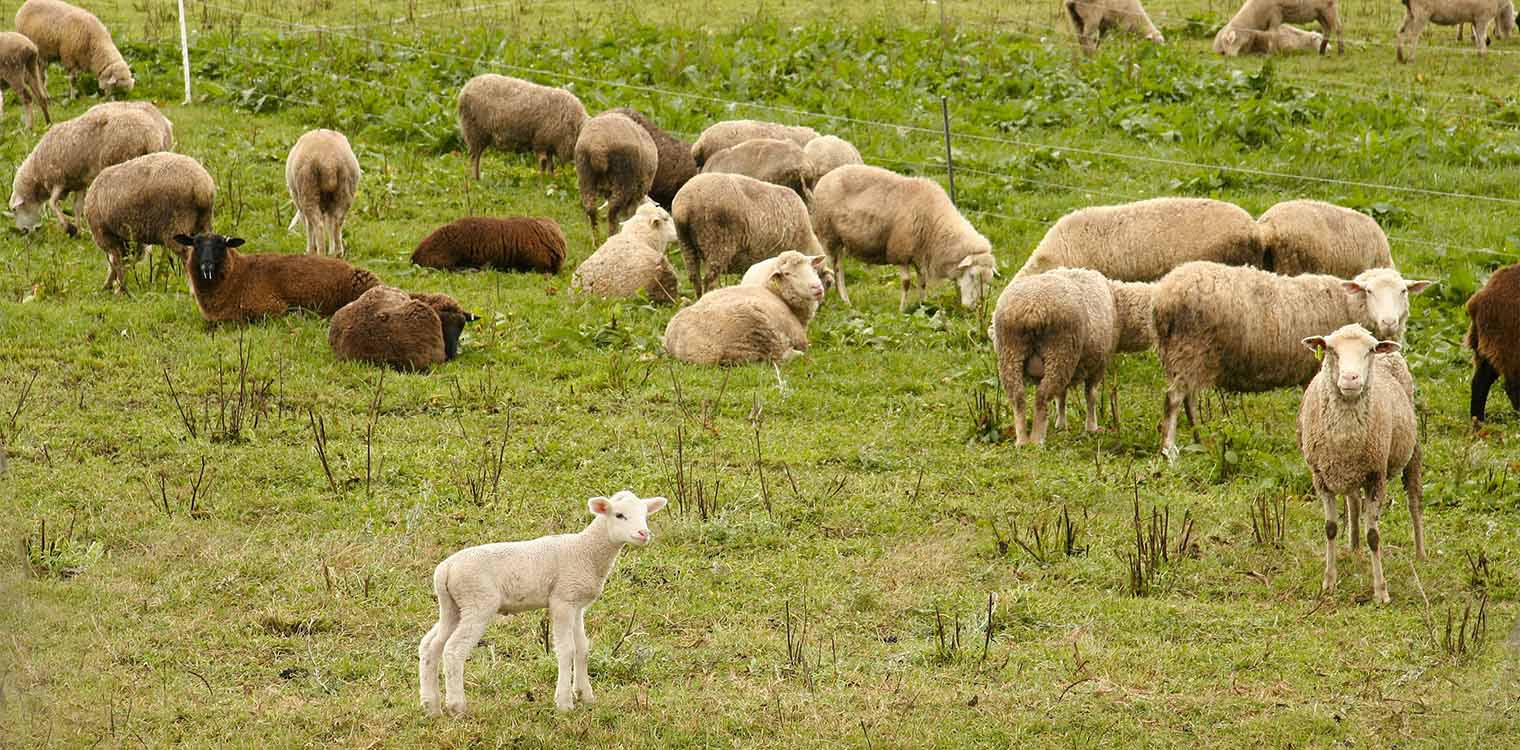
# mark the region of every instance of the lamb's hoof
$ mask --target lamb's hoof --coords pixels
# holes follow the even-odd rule
[[[446,703],[445,709],[447,714],[454,717],[461,717],[467,715],[467,709],[465,701],[462,700],[458,701],[450,701]]]

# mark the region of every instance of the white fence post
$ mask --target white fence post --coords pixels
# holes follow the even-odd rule
[[[192,98],[190,64],[188,49],[188,41],[185,4],[184,0],[178,0],[179,22],[185,95],[184,104],[189,105]]]

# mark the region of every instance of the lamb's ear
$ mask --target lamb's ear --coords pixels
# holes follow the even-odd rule
[[[1320,336],[1313,336],[1302,339],[1302,344],[1307,348],[1317,353],[1324,349],[1326,342],[1324,337]]]
[[[1417,294],[1434,285],[1436,282],[1428,280],[1416,280],[1406,282],[1406,290],[1411,294]]]
[[[1374,353],[1385,354],[1399,352],[1402,347],[1398,342],[1387,340],[1379,341],[1373,348]]]
[[[644,501],[646,505],[646,513],[651,514],[656,513],[665,507],[668,502],[666,498],[661,496],[646,498]]]
[[[229,248],[235,248],[243,246],[245,242],[244,238],[234,237],[228,237],[225,242],[225,246]]]
[[[822,255],[810,256],[810,263],[815,270],[820,270],[824,268],[824,264],[826,257]]]
[[[1354,280],[1347,280],[1342,282],[1342,285],[1346,292],[1353,294],[1364,292],[1365,290],[1363,286]]]
[[[178,243],[187,247],[194,247],[194,238],[185,234],[178,234],[174,236],[174,240]]]
[[[611,507],[609,498],[599,496],[588,499],[588,508],[589,512],[595,515],[604,515],[609,512]]]

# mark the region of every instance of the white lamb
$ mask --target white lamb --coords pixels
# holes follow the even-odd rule
[[[419,643],[420,702],[429,715],[439,715],[438,671],[441,657],[445,683],[445,706],[450,714],[461,715],[466,711],[463,675],[465,661],[495,616],[548,608],[559,669],[554,705],[561,711],[573,709],[576,696],[586,705],[595,701],[588,675],[589,642],[584,627],[584,611],[598,599],[624,545],[644,546],[653,538],[646,519],[668,503],[664,496],[641,499],[626,489],[609,497],[590,497],[587,508],[596,518],[580,533],[545,536],[532,540],[481,545],[456,552],[438,565],[432,577],[440,618]]]

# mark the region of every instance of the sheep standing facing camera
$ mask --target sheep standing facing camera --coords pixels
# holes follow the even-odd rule
[[[297,210],[289,228],[293,229],[299,223],[304,223],[307,253],[333,255],[342,257],[346,254],[341,230],[355,197],[361,173],[360,166],[347,138],[337,131],[317,128],[300,137],[288,155],[286,166],[287,187]]]

